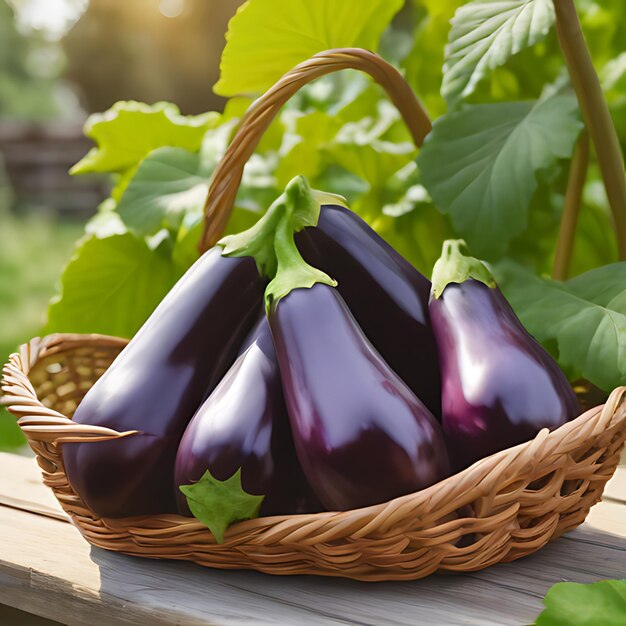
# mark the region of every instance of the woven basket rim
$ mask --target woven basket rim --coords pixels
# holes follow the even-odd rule
[[[222,569],[253,569],[275,575],[314,574],[367,581],[414,580],[439,571],[475,571],[493,564],[515,560],[536,551],[556,537],[582,523],[617,467],[620,451],[626,439],[626,403],[622,403],[626,388],[616,388],[605,405],[591,409],[551,434],[543,430],[535,439],[487,458],[425,490],[362,509],[258,518],[233,524],[226,530],[223,542],[218,544],[208,527],[193,518],[170,514],[105,520],[93,514],[68,484],[58,443],[118,438],[119,434],[107,429],[76,424],[60,413],[44,406],[27,374],[47,357],[71,370],[79,360],[107,361],[107,368],[128,340],[100,335],[56,334],[24,344],[5,366],[2,387],[5,400],[33,448],[44,479],[85,539],[95,546],[135,556],[184,560]],[[51,382],[48,368],[43,382]]]
[[[491,471],[502,462],[510,463],[514,458],[525,455],[531,463],[534,449],[551,441],[564,440],[582,424],[604,412],[609,416],[599,424],[608,429],[614,420],[626,421],[626,385],[615,389],[605,404],[590,408],[571,421],[552,431],[544,428],[532,439],[483,458],[466,468],[422,490],[397,497],[385,502],[347,511],[327,511],[316,513],[268,516],[237,522],[228,529],[236,527],[240,530],[257,528],[260,521],[268,520],[276,524],[280,521],[315,517],[340,520],[348,517],[358,511],[367,516],[381,512],[390,505],[399,506],[418,497],[426,502],[433,493],[451,483],[471,478],[478,469]],[[31,403],[27,406],[11,403],[17,398],[10,393],[12,386],[4,381],[12,383],[16,372],[15,361],[27,353],[35,346],[36,359],[28,359],[28,372],[22,371],[26,376],[32,367],[41,360],[56,353],[78,348],[105,346],[115,348],[122,348],[129,343],[128,339],[103,334],[55,333],[42,337],[35,337],[31,342],[20,345],[20,351],[11,355],[3,370],[2,389],[4,393],[0,400],[12,413],[20,415],[18,423],[28,438],[28,431],[32,424],[23,427],[25,414],[35,408],[53,412],[42,404],[33,389],[29,389]],[[158,516],[184,520],[205,528],[202,523],[191,518],[176,514],[164,514]],[[107,438],[131,436],[140,430],[120,433],[107,428]],[[137,516],[119,519],[139,522],[155,516]],[[55,446],[64,437],[60,436],[49,441]],[[86,438],[85,443],[102,440],[99,438]],[[55,416],[60,416],[71,422],[70,418],[53,411]],[[36,414],[35,419],[41,418],[41,414]]]

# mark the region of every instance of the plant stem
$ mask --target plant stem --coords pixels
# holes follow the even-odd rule
[[[613,215],[620,260],[626,260],[626,182],[623,159],[619,142],[608,107],[583,34],[573,0],[554,0],[558,38],[589,134],[594,144],[608,199]]]
[[[580,209],[583,190],[587,174],[589,159],[589,135],[584,129],[577,142],[570,168],[569,176],[553,266],[552,277],[557,280],[567,280],[572,254],[577,222]]]

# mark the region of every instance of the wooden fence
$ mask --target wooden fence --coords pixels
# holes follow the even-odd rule
[[[82,135],[82,124],[61,122],[38,124],[9,121],[0,121],[0,153],[18,207],[50,210],[64,217],[84,217],[94,213],[98,205],[108,195],[108,181],[104,176],[70,176],[68,171],[94,144]]]

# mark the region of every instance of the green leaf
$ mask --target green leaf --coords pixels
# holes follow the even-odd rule
[[[486,75],[488,71],[505,64],[508,59],[525,48],[533,45],[545,37],[555,20],[553,0],[475,0],[459,7],[452,21],[449,44],[446,48],[442,94],[451,106],[472,93],[481,79]]]
[[[315,0],[249,0],[240,7],[235,16],[230,22],[220,67],[221,73],[219,81],[213,88],[216,93],[223,96],[230,96],[265,91],[286,71],[318,52],[339,47],[360,47],[368,49],[376,49],[383,31],[404,3],[403,0],[372,0],[365,2],[358,0]]]
[[[564,283],[538,277],[510,261],[503,261],[494,266],[494,272],[501,288],[525,326],[534,337],[543,343],[557,342],[560,364],[565,368],[571,368],[595,385],[607,391],[626,383],[626,262],[617,263],[593,270]]]
[[[167,103],[159,103],[152,105],[131,101],[121,101],[105,112],[91,115],[86,124],[83,132],[98,145],[71,169],[71,174],[82,174],[94,172],[122,172],[139,164],[150,151],[165,146],[178,147],[193,151],[198,150],[206,131],[218,125],[221,118],[220,114],[213,112],[198,116],[183,116],[175,105]]]
[[[398,144],[374,139],[368,143],[341,141],[337,141],[327,147],[328,152],[340,166],[358,176],[368,184],[370,188],[376,189],[383,187],[389,178],[406,165],[415,157],[416,151],[415,147],[408,143]]]
[[[544,600],[546,608],[537,619],[535,626],[623,626],[626,618],[626,580],[603,580],[591,584],[565,583],[557,583],[548,592]]]
[[[93,236],[83,241],[65,269],[61,279],[61,293],[52,301],[48,313],[47,333],[55,332],[100,333],[131,338],[179,278],[180,272],[161,248],[151,249],[144,240],[127,233],[101,238]]]
[[[177,228],[183,215],[188,212],[200,213],[206,198],[210,176],[215,166],[214,162],[205,163],[201,155],[181,148],[164,147],[153,151],[143,160],[118,204],[117,212],[126,226],[135,233],[141,235],[152,234],[164,226]]]
[[[202,216],[211,176],[226,149],[236,121],[230,121],[206,132],[199,154],[180,148],[159,148],[150,153],[139,166],[117,206],[117,212],[127,228],[139,235],[151,235],[164,227],[177,232],[185,220],[185,230],[188,231],[202,221]],[[234,211],[227,232],[233,232],[233,228],[248,228],[266,208],[275,195],[275,181],[270,172],[271,161],[253,155],[245,169],[237,200],[237,207]]]
[[[422,180],[437,207],[450,216],[456,230],[478,256],[491,258],[499,256],[506,250],[511,239],[526,229],[528,208],[541,173],[558,165],[558,161],[571,155],[575,141],[582,127],[575,97],[571,94],[563,95],[558,94],[536,101],[473,105],[446,114],[437,120],[418,157]]]
[[[224,481],[217,480],[207,471],[196,484],[179,486],[181,491],[186,497],[189,507],[193,515],[210,529],[218,543],[224,543],[224,533],[229,525],[237,521],[252,519],[258,517],[260,508],[265,496],[256,496],[246,493],[243,489],[241,483],[241,469],[239,469],[231,477]]]

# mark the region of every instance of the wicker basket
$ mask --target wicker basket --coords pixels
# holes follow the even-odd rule
[[[591,507],[600,500],[605,485],[615,471],[626,436],[626,387],[616,389],[603,406],[593,408],[555,431],[542,430],[535,439],[481,460],[468,469],[422,491],[359,510],[261,518],[235,524],[227,530],[223,544],[217,544],[208,528],[193,519],[175,515],[166,515],[104,520],[93,514],[68,484],[60,449],[64,442],[104,440],[133,434],[72,423],[71,416],[83,396],[124,347],[126,340],[96,335],[54,335],[25,344],[4,368],[3,394],[36,455],[44,480],[89,543],[103,548],[137,556],[186,560],[215,568],[252,569],[274,574],[312,574],[347,577],[367,581],[416,579],[440,570],[474,571],[499,562],[511,561],[536,551],[552,539],[582,523]],[[244,165],[261,135],[285,100],[311,78],[350,66],[370,72],[388,91],[407,121],[416,143],[420,144],[430,127],[429,120],[401,76],[377,56],[360,50],[339,50],[317,55],[288,74],[249,110],[214,177],[207,201],[207,227],[201,243],[203,249],[211,245],[222,231],[235,198]]]

